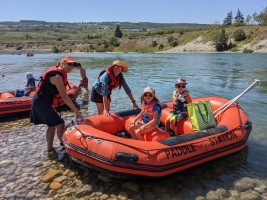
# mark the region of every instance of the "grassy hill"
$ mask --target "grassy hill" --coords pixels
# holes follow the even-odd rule
[[[257,52],[266,46],[264,42],[267,37],[267,30],[266,26],[227,26],[200,24],[154,23],[143,22],[141,23],[117,22],[85,23],[70,23],[35,21],[22,20],[21,22],[0,22],[0,53],[10,53],[17,54],[30,52],[34,53],[79,52],[164,52],[172,49],[185,48],[178,52],[199,52],[204,50],[194,49],[188,50],[186,45],[194,43],[195,46],[206,44],[210,46],[214,46],[213,39],[216,34],[224,28],[229,40],[233,46],[230,51],[236,52],[243,51],[245,48],[249,50],[251,48],[252,52]],[[245,40],[235,42],[234,35],[236,30],[243,30],[246,36]],[[118,24],[123,34],[123,38],[114,38],[114,30]],[[204,48],[207,52],[214,51],[209,48]]]

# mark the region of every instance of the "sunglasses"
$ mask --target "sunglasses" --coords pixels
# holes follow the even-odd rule
[[[180,88],[185,88],[185,85],[175,85],[175,87]]]
[[[145,97],[149,96],[150,97],[154,96],[150,93],[145,93],[144,96]]]
[[[80,63],[72,62],[73,63],[68,62],[67,65],[72,67],[76,67],[76,68],[81,65]]]

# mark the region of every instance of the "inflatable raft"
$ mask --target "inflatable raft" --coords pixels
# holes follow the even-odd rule
[[[0,92],[0,117],[1,117],[14,114],[18,114],[23,112],[30,111],[31,108],[32,98],[35,93],[35,91],[30,92],[29,96],[15,97],[15,91],[11,92]],[[67,91],[68,96],[74,101],[78,96],[81,90],[80,87],[77,86],[73,84],[69,84]],[[59,102],[62,107],[65,104],[63,100],[62,100]]]
[[[139,110],[134,110],[112,113],[110,117],[105,117],[104,115],[92,116],[87,117],[81,122],[71,122],[66,128],[63,135],[63,140],[66,148],[66,152],[72,160],[85,166],[109,173],[111,176],[122,177],[162,177],[203,163],[230,154],[240,151],[245,147],[247,140],[252,129],[252,124],[247,117],[238,103],[233,103],[216,117],[217,123],[217,127],[205,130],[197,131],[192,131],[192,125],[189,119],[181,120],[177,124],[179,135],[170,136],[170,134],[165,132],[163,127],[150,132],[144,137],[145,141],[135,140],[129,138],[127,133],[129,125],[132,121],[134,116],[140,112]],[[213,111],[228,103],[229,100],[213,96],[192,99],[194,103],[203,100],[210,100],[211,106]],[[172,102],[162,103],[163,108],[162,115],[160,120],[163,125],[172,107]]]

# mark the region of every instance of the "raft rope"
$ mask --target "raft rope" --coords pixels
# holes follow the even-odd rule
[[[144,152],[147,154],[151,151],[164,150],[168,150],[173,148],[173,146],[169,146],[165,148],[161,148],[149,149],[149,150],[141,148],[130,146],[132,145],[125,144],[125,143],[112,140],[104,138],[84,134],[75,124],[73,120],[71,122],[75,129],[81,134],[83,138],[88,137],[86,138],[90,137],[90,139],[94,139],[98,140],[100,139],[105,141],[114,142],[118,144],[119,144],[130,147],[131,148]],[[241,125],[227,132],[232,132],[239,129],[242,129],[247,128],[243,125]],[[208,140],[203,140],[199,142],[193,143],[190,144],[197,144],[205,142],[207,142],[210,140],[206,139]],[[181,137],[184,135],[179,135],[181,136],[173,136],[176,137]],[[194,132],[193,132],[191,133],[196,133]]]

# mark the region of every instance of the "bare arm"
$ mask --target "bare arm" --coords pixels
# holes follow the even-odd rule
[[[81,114],[74,104],[70,98],[67,94],[64,86],[62,77],[59,75],[55,75],[57,76],[54,76],[50,78],[50,82],[56,86],[59,93],[62,99],[66,104],[69,108],[70,108],[75,112],[76,118],[82,118],[82,115]]]
[[[135,101],[133,96],[132,93],[129,93],[128,96],[131,100],[133,104],[133,108],[135,108],[140,109],[138,105],[136,103],[136,101]]]

